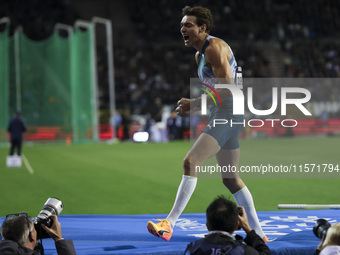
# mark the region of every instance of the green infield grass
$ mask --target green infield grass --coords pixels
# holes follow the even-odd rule
[[[106,143],[86,144],[73,144],[69,146],[62,144],[24,144],[23,152],[35,173],[30,174],[25,165],[20,168],[7,168],[5,163],[8,152],[8,147],[0,147],[0,216],[25,211],[34,217],[38,214],[48,197],[56,197],[62,200],[64,204],[64,214],[166,214],[171,210],[182,175],[182,162],[190,146],[189,140],[157,144],[153,143],[122,143],[110,145]],[[245,139],[240,141],[241,149],[241,165],[279,164],[327,164],[340,165],[340,137],[308,137],[302,138]],[[248,178],[244,179],[253,196],[258,211],[268,211],[277,210],[277,205],[283,203],[340,204],[339,193],[339,178],[308,178],[307,174],[305,178]],[[200,178],[195,191],[184,213],[199,213],[204,212],[208,204],[218,195],[223,194],[228,197],[233,198],[219,178]]]

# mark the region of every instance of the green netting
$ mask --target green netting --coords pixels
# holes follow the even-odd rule
[[[95,109],[95,100],[93,90],[93,61],[92,63],[93,55],[93,27],[85,32],[79,29],[75,30],[73,42],[72,61],[72,110],[74,134],[74,141],[81,141],[92,138],[96,139],[96,135],[93,135],[95,124],[95,118],[93,109]]]
[[[7,132],[6,130],[8,122],[9,116],[9,94],[8,90],[9,82],[9,74],[8,70],[9,62],[9,42],[8,29],[6,29],[2,32],[0,32],[0,140],[7,140]]]
[[[0,63],[1,87],[1,105],[6,105],[11,113],[20,110],[29,130],[25,140],[65,139],[73,137],[73,141],[82,142],[96,139],[95,131],[95,100],[93,90],[94,59],[92,54],[93,48],[93,28],[86,31],[77,30],[65,39],[56,33],[44,41],[32,41],[21,32],[9,40],[8,34],[0,34],[0,53],[6,52],[9,57],[7,62],[1,57]],[[9,80],[9,92],[5,97],[5,79]],[[1,128],[8,123],[8,115],[5,119],[1,117]],[[1,109],[1,115],[6,110]]]
[[[21,95],[21,106],[23,115],[30,126],[52,126],[71,127],[71,118],[70,87],[71,89],[70,72],[71,65],[70,56],[70,43],[66,40],[55,35],[44,41],[40,42],[33,42],[20,32],[20,73]]]

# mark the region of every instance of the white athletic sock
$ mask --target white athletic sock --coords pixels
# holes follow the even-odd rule
[[[248,217],[248,220],[250,227],[262,238],[266,237],[260,225],[258,217],[255,208],[252,196],[250,192],[247,187],[245,187],[233,194],[234,197],[238,205],[244,207]]]
[[[182,180],[179,186],[174,204],[172,209],[167,218],[170,223],[171,228],[173,229],[177,220],[185,208],[190,199],[190,198],[194,191],[197,183],[197,177],[195,177],[183,175]]]

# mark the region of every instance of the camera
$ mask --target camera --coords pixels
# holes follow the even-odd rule
[[[32,219],[33,220],[34,226],[37,232],[37,239],[49,238],[49,236],[46,231],[42,228],[41,224],[42,224],[46,225],[49,229],[53,224],[53,220],[49,218],[49,216],[54,215],[59,215],[63,209],[63,203],[58,198],[53,197],[49,198],[48,198],[38,216]]]
[[[325,239],[328,229],[332,226],[331,225],[327,220],[323,219],[318,219],[316,222],[315,226],[313,228],[313,232],[317,238],[318,237],[320,239]]]

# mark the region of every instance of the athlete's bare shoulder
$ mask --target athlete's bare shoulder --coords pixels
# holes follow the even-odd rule
[[[207,58],[214,58],[218,56],[227,56],[228,61],[231,57],[231,53],[229,48],[226,42],[221,39],[217,38],[212,38],[209,40],[209,44],[207,47],[205,51]]]
[[[205,51],[206,57],[206,61],[208,65],[213,66],[226,65],[226,61],[227,63],[231,58],[231,52],[226,42],[218,38],[212,38],[209,40],[209,44],[207,47]]]
[[[196,64],[198,64],[199,52],[198,50],[195,54],[195,58]]]

